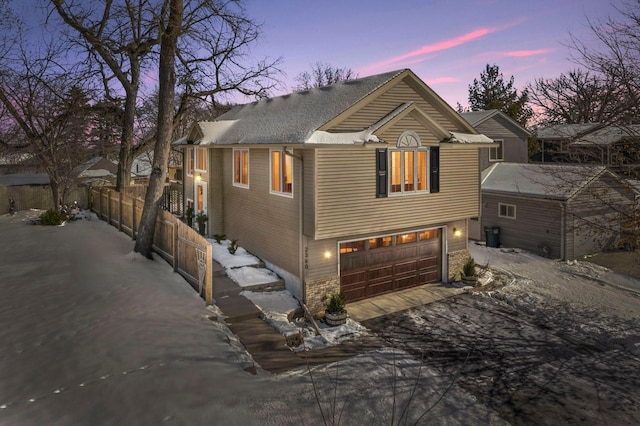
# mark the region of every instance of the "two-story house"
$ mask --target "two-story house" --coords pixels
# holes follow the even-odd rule
[[[197,123],[187,135],[173,144],[185,152],[185,204],[208,215],[208,235],[224,234],[260,258],[284,279],[287,288],[313,311],[322,310],[325,296],[343,289],[349,302],[430,282],[446,282],[458,274],[467,256],[467,226],[469,218],[478,216],[480,192],[479,148],[495,146],[489,138],[480,134],[410,70],[406,69],[349,81],[238,106],[213,121]]]

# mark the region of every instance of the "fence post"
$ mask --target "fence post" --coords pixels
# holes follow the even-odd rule
[[[123,194],[122,192],[118,192],[118,228],[119,232],[122,232],[122,228],[123,206]]]
[[[107,192],[108,198],[107,196],[108,218],[108,222],[111,226],[112,222],[111,221],[112,217],[111,198],[111,194],[112,190],[109,189]]]
[[[205,285],[205,297],[206,305],[213,305],[213,265],[212,246],[209,242],[206,247],[206,262]]]
[[[178,256],[178,229],[179,223],[178,219],[174,216],[173,218],[174,220],[172,228],[172,246],[173,264],[173,268],[174,272],[177,272],[178,268],[177,260]]]
[[[136,224],[137,224],[136,217],[137,198],[132,196],[131,198],[132,200],[132,239],[135,240],[136,238],[137,227]]]

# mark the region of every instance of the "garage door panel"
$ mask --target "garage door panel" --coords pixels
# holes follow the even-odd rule
[[[362,240],[360,247],[366,247],[364,250],[341,254],[340,260],[341,280],[341,287],[345,294],[348,302],[364,299],[369,297],[440,280],[441,274],[442,245],[440,236],[442,232],[433,233],[439,237],[426,240],[398,244],[387,247],[370,247],[366,240]]]

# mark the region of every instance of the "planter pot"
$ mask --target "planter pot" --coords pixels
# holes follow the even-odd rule
[[[464,284],[468,285],[475,286],[478,284],[478,278],[475,276],[462,276],[462,280]]]
[[[333,326],[338,326],[346,323],[346,318],[347,320],[348,315],[345,311],[345,313],[332,313],[326,312],[325,315],[325,320],[328,325]]]
[[[198,226],[199,232],[201,235],[205,235],[206,225],[206,223],[202,222],[198,222]]]

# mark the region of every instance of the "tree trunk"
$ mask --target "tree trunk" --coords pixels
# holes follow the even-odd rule
[[[50,179],[50,186],[52,193],[53,204],[53,208],[56,209],[59,207],[60,203],[60,192],[59,185],[54,179]]]
[[[134,131],[137,93],[138,89],[138,84],[135,78],[135,73],[132,71],[132,80],[131,87],[126,89],[127,94],[125,104],[123,124],[123,129],[121,137],[121,143],[119,153],[119,161],[116,182],[116,188],[120,193],[126,188],[130,186],[131,174],[131,170],[133,162],[132,153],[133,149]]]
[[[161,41],[159,71],[159,102],[157,136],[154,152],[153,166],[147,191],[137,238],[134,250],[144,255],[148,258],[152,258],[152,246],[159,204],[161,198],[166,177],[166,171],[168,164],[173,126],[174,103],[176,78],[175,71],[175,61],[178,37],[182,23],[183,7],[183,0],[170,0],[169,19],[165,30],[162,34]]]

